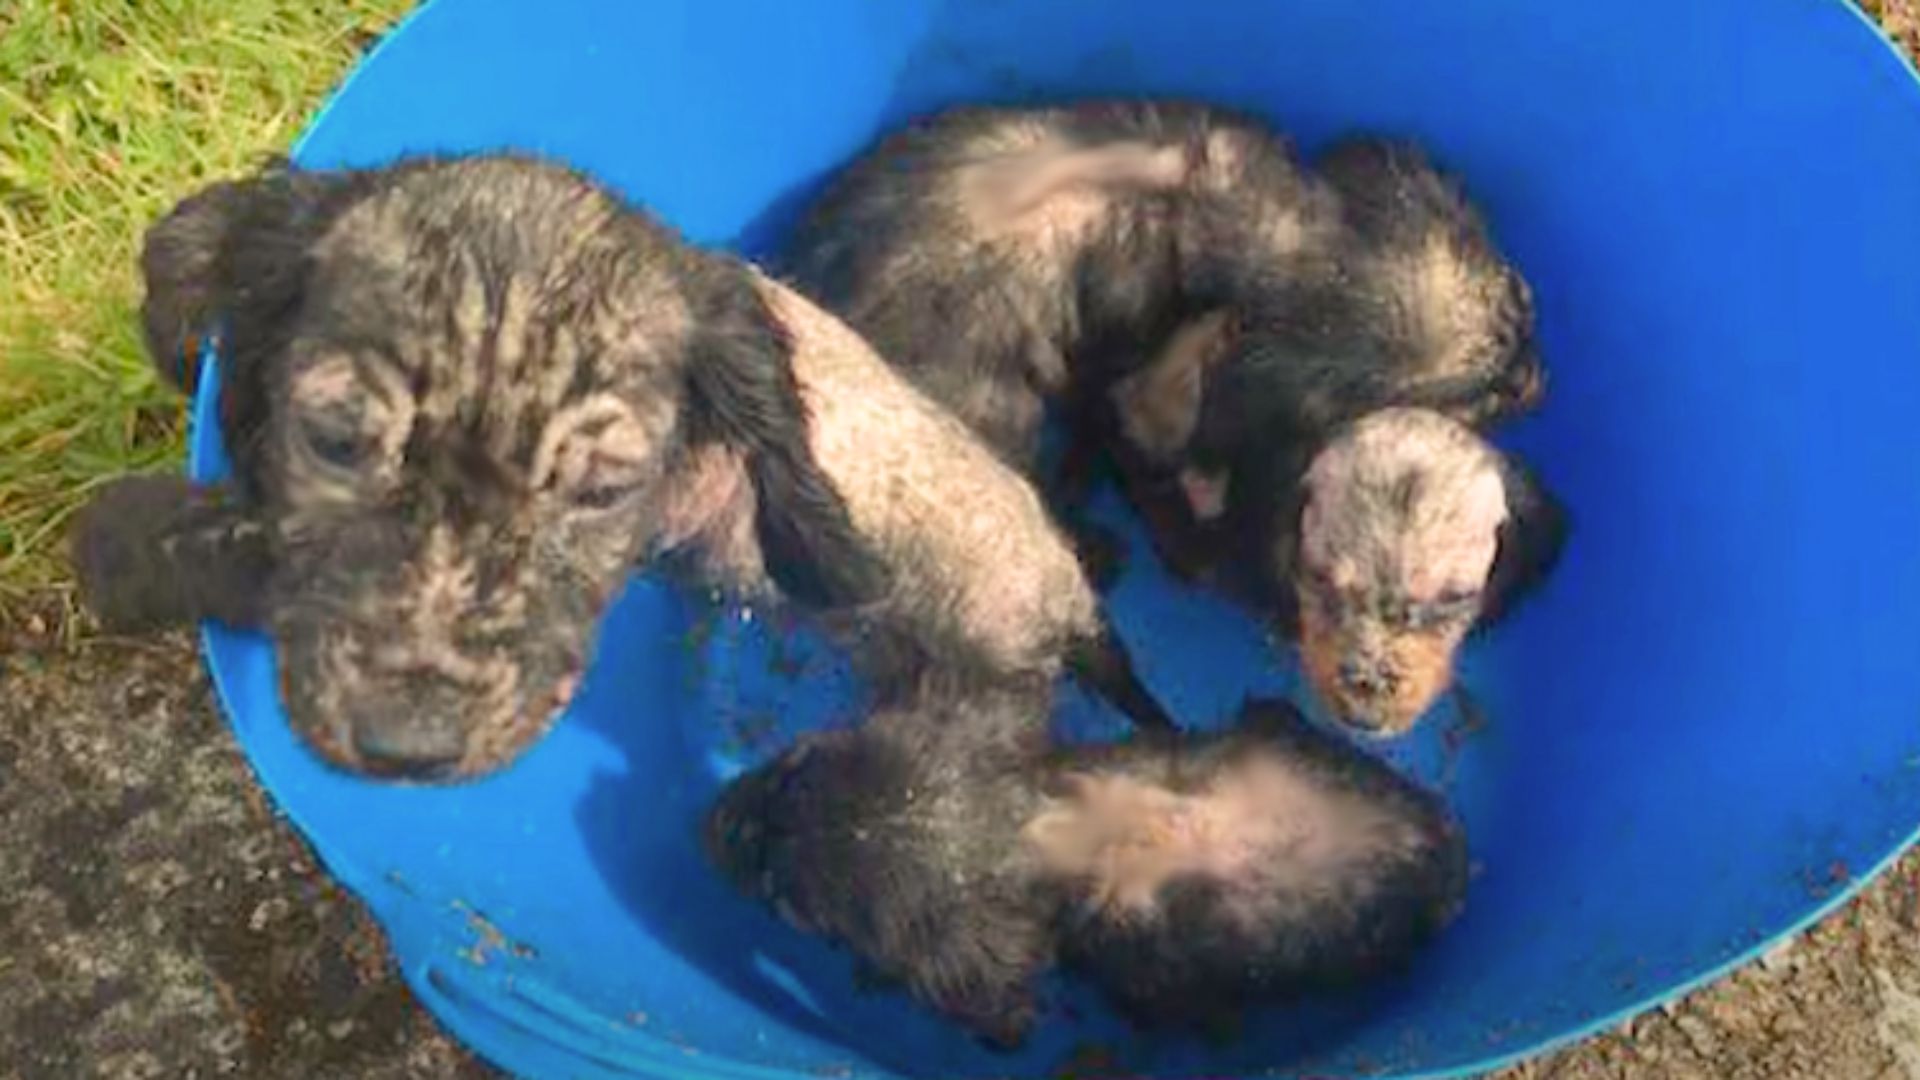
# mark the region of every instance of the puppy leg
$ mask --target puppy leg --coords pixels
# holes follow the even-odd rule
[[[1203,519],[1193,510],[1188,492],[1177,476],[1170,477],[1146,468],[1122,466],[1117,470],[1126,500],[1143,521],[1157,557],[1169,572],[1187,584],[1206,586],[1215,582],[1222,556],[1220,523]]]
[[[106,486],[79,514],[71,535],[71,554],[85,603],[109,630],[139,632],[211,618],[236,626],[257,626],[263,622],[272,563],[265,526],[244,511],[224,488],[203,488],[178,477],[142,476],[120,479]]]

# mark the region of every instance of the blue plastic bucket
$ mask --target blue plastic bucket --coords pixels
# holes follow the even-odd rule
[[[585,692],[552,735],[503,775],[452,789],[385,788],[327,771],[292,738],[277,699],[266,639],[209,628],[208,658],[239,737],[263,781],[340,879],[371,903],[421,999],[458,1035],[500,1066],[537,1077],[1045,1076],[1074,1055],[1153,1075],[1459,1075],[1584,1034],[1711,977],[1835,905],[1911,840],[1920,812],[1920,292],[1920,85],[1853,9],[1822,0],[1632,0],[1544,7],[1521,0],[1223,0],[1201,6],[1137,0],[652,0],[437,0],[386,42],[314,125],[296,155],[304,165],[374,164],[406,151],[520,147],[563,157],[642,199],[698,241],[763,252],[820,179],[884,128],[945,103],[1111,94],[1192,96],[1262,111],[1311,147],[1354,126],[1417,136],[1465,177],[1536,289],[1552,389],[1545,413],[1512,434],[1578,512],[1577,535],[1548,591],[1469,655],[1468,674],[1493,722],[1469,738],[1443,713],[1391,753],[1449,790],[1467,819],[1480,869],[1463,919],[1408,975],[1357,999],[1259,1015],[1245,1041],[1225,1048],[1137,1039],[1091,1005],[1063,1010],[1022,1056],[994,1057],[902,999],[853,993],[846,957],[791,933],[727,891],[695,854],[692,826],[719,782],[803,726],[831,718],[847,686],[832,656],[801,640],[778,665],[757,620],[709,617],[640,579],[610,616]],[[1151,682],[1186,717],[1223,714],[1247,688],[1284,688],[1247,621],[1214,600],[1175,591],[1146,567],[1123,583],[1115,610]],[[221,473],[209,380],[196,414],[195,475]]]

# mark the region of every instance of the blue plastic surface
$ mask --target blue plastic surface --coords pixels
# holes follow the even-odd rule
[[[304,165],[375,164],[403,151],[521,147],[563,156],[644,200],[698,241],[763,251],[816,181],[885,126],[944,103],[1110,93],[1191,95],[1261,110],[1312,146],[1351,126],[1418,136],[1464,175],[1537,290],[1552,401],[1514,435],[1578,513],[1576,539],[1547,593],[1471,654],[1468,674],[1493,723],[1463,741],[1444,712],[1392,753],[1454,794],[1481,865],[1464,920],[1402,980],[1359,1000],[1258,1017],[1248,1041],[1226,1049],[1137,1040],[1084,1002],[1018,1058],[989,1056],[900,999],[852,994],[845,959],[735,900],[696,858],[692,823],[720,780],[803,725],[832,720],[847,688],[831,656],[805,644],[777,664],[752,618],[709,619],[642,579],[611,616],[583,695],[552,735],[504,775],[452,789],[380,787],[329,772],[293,741],[278,707],[267,641],[210,627],[208,659],[257,773],[338,876],[373,905],[415,989],[457,1034],[499,1065],[535,1077],[1043,1076],[1084,1042],[1152,1075],[1447,1075],[1476,1070],[1591,1030],[1714,974],[1834,905],[1905,845],[1920,817],[1920,312],[1920,84],[1851,8],[1822,0],[1629,0],[1544,7],[1524,0],[1219,0],[1202,6],[1143,0],[650,0],[436,0],[379,49],[313,128],[296,155]],[[1148,567],[1125,582],[1115,609],[1152,682],[1183,715],[1224,712],[1247,686],[1285,687],[1246,621],[1214,601],[1172,590]],[[196,425],[195,474],[223,471],[206,382]]]

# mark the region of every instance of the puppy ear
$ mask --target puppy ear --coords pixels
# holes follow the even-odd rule
[[[1478,625],[1491,625],[1507,615],[1513,606],[1535,591],[1557,564],[1572,526],[1566,506],[1541,483],[1530,467],[1509,455],[1502,461],[1509,516],[1499,531],[1497,552],[1485,593]]]
[[[135,632],[211,619],[242,627],[262,625],[273,564],[265,526],[245,512],[226,488],[202,487],[173,476],[139,476],[120,479],[106,485],[78,515],[71,536],[71,556],[85,603],[109,630]]]
[[[688,367],[690,418],[695,439],[715,439],[741,449],[757,501],[756,529],[768,575],[783,592],[807,606],[823,608],[858,606],[880,599],[891,586],[890,572],[866,539],[858,533],[842,496],[812,454],[808,439],[809,419],[792,369],[792,341],[744,272],[727,266],[703,300]]]
[[[264,342],[300,299],[308,251],[360,183],[352,173],[293,172],[284,161],[272,161],[251,177],[214,184],[182,200],[146,232],[140,261],[146,291],[141,314],[149,357],[165,379],[189,394],[195,390],[202,349],[211,336],[221,335],[228,381],[244,397],[255,376],[249,371],[269,345]],[[235,409],[246,411],[247,403],[234,402]]]

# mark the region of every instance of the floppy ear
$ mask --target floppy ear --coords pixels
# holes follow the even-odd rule
[[[183,200],[146,231],[141,259],[145,290],[141,319],[150,358],[165,379],[189,394],[195,390],[202,349],[217,334],[223,363],[222,424],[230,452],[237,452],[266,416],[263,367],[282,340],[281,333],[303,294],[309,250],[340,210],[371,181],[366,175],[347,172],[297,172],[277,160],[248,178],[214,184]]]
[[[1478,625],[1489,625],[1504,617],[1519,602],[1536,590],[1558,562],[1572,524],[1565,506],[1541,483],[1530,468],[1509,454],[1502,460],[1509,515],[1498,536],[1498,549],[1484,596]]]
[[[756,531],[769,577],[780,590],[805,605],[821,608],[859,606],[880,599],[891,586],[891,573],[867,540],[857,532],[843,498],[813,455],[808,442],[809,419],[790,363],[793,347],[787,333],[742,272],[724,274],[704,299],[688,366],[690,419],[695,439],[715,439],[741,450],[756,497]]]

